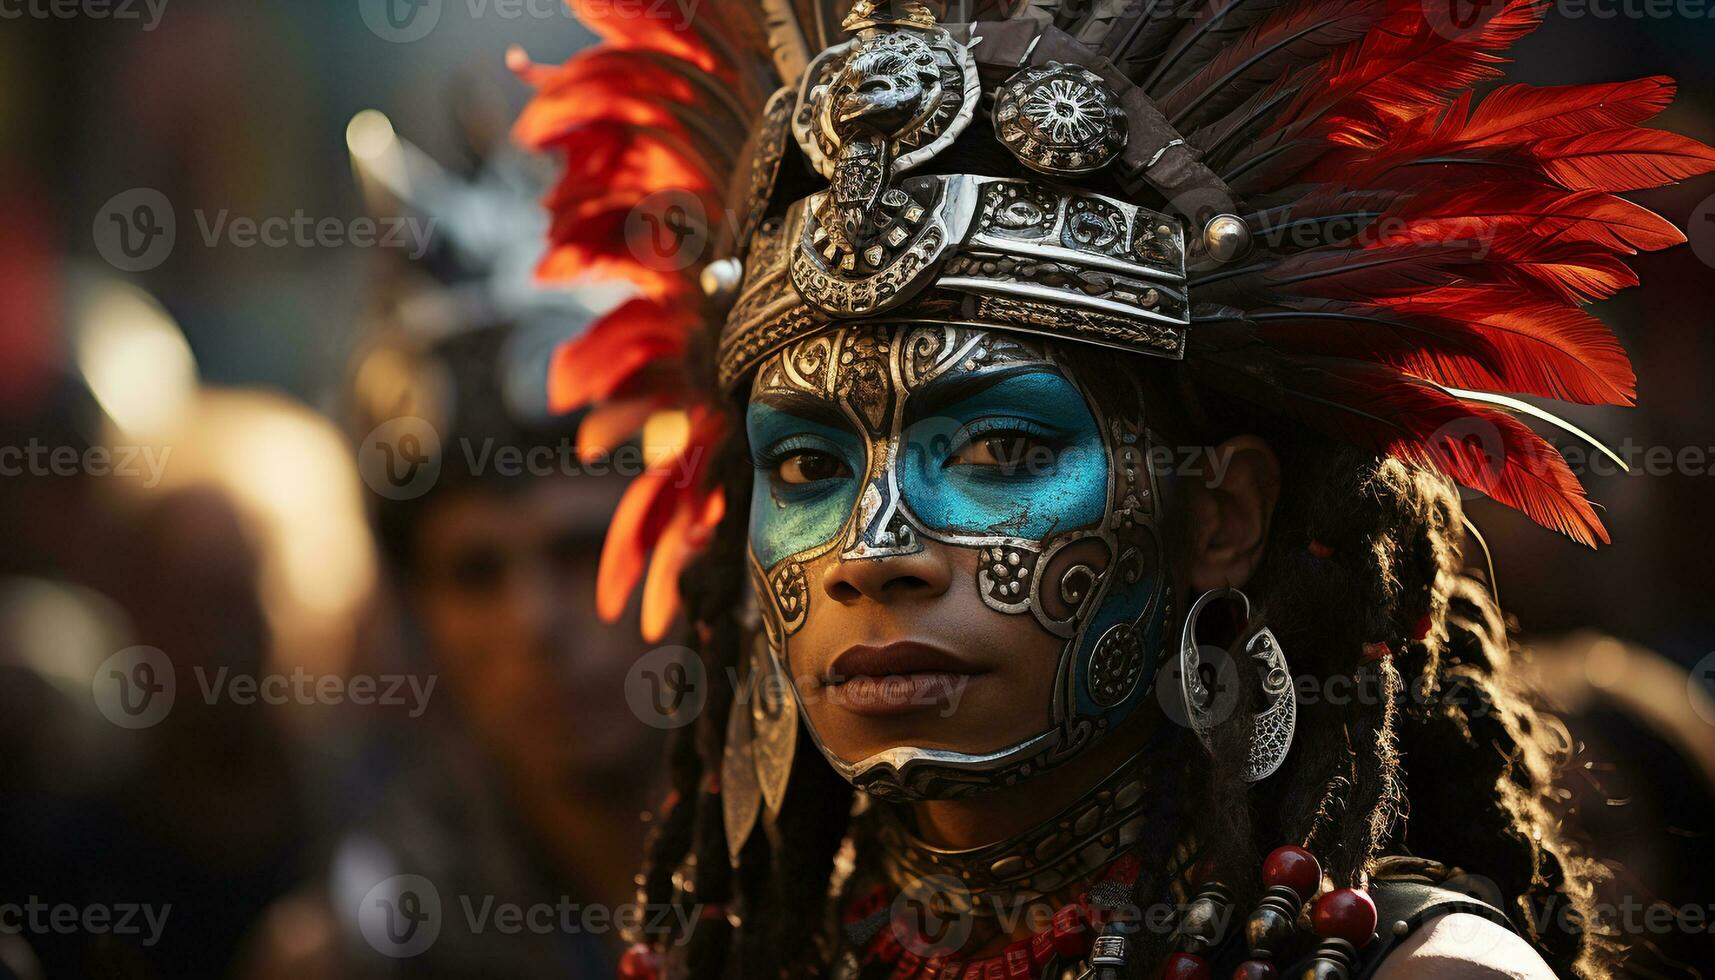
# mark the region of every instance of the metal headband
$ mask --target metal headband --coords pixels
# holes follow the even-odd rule
[[[1188,317],[1184,230],[1178,219],[1109,197],[1016,179],[963,175],[926,175],[897,182],[882,194],[875,211],[880,232],[857,250],[834,227],[839,217],[827,191],[793,204],[782,218],[762,223],[751,240],[745,277],[720,339],[718,363],[720,385],[729,389],[767,357],[787,344],[843,320],[868,319],[1011,330],[1077,340],[1175,359],[1183,358]]]

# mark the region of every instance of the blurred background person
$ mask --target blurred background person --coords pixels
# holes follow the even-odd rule
[[[633,868],[626,847],[641,846],[649,782],[638,778],[657,758],[659,742],[627,705],[624,680],[637,652],[632,629],[599,622],[593,608],[596,557],[624,476],[578,457],[576,423],[546,412],[546,353],[590,316],[585,296],[536,290],[531,282],[533,244],[542,232],[532,163],[504,145],[504,129],[479,101],[462,105],[464,128],[481,163],[471,179],[449,173],[396,133],[380,113],[360,113],[347,132],[360,177],[378,211],[407,212],[435,225],[435,246],[422,264],[384,268],[369,337],[350,371],[351,429],[386,573],[381,632],[370,667],[380,671],[389,653],[438,684],[422,719],[392,717],[369,733],[378,751],[355,768],[347,794],[325,801],[343,825],[307,889],[280,905],[263,924],[253,976],[424,976],[594,977],[611,975],[619,941],[604,911],[592,929],[582,915],[587,906],[612,909],[631,901]],[[409,956],[366,923],[380,886],[399,875],[416,876],[439,911],[434,942]],[[504,924],[507,907],[539,911],[521,927]]]

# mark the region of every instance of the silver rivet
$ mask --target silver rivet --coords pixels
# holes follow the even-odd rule
[[[712,299],[725,300],[730,299],[737,291],[742,281],[744,271],[742,262],[734,257],[715,261],[705,267],[700,277],[700,285],[706,296]]]
[[[1242,219],[1233,214],[1220,214],[1211,219],[1205,227],[1203,237],[1206,250],[1209,256],[1219,262],[1226,263],[1234,260],[1244,253],[1250,245],[1251,237],[1248,227]]]
[[[1409,933],[1410,929],[1409,923],[1404,920],[1397,920],[1392,925],[1392,931],[1394,935],[1403,937]]]

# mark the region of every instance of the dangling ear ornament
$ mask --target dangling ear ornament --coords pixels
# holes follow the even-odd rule
[[[1244,778],[1254,784],[1278,771],[1289,751],[1296,727],[1296,699],[1292,679],[1281,646],[1271,630],[1265,626],[1250,637],[1244,649],[1260,674],[1266,707],[1253,715],[1253,733]],[[1189,609],[1180,641],[1179,671],[1185,717],[1206,747],[1212,747],[1211,733],[1226,713],[1217,709],[1217,690],[1212,690],[1203,673],[1205,648],[1197,642],[1197,629],[1202,612],[1214,601],[1233,597],[1242,605],[1242,621],[1249,627],[1251,608],[1249,598],[1239,589],[1222,588],[1203,593]]]

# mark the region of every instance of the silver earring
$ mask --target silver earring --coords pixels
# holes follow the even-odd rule
[[[1247,641],[1245,650],[1260,673],[1267,707],[1253,715],[1253,734],[1244,777],[1247,782],[1257,782],[1277,772],[1290,750],[1296,726],[1296,699],[1287,663],[1276,636],[1265,626]],[[1211,745],[1211,731],[1222,720],[1215,709],[1215,695],[1201,674],[1202,656],[1197,639],[1197,626],[1201,613],[1213,601],[1230,597],[1242,603],[1244,622],[1249,624],[1251,607],[1248,597],[1238,589],[1225,588],[1208,591],[1198,598],[1187,613],[1180,644],[1179,672],[1187,720],[1207,748]]]

